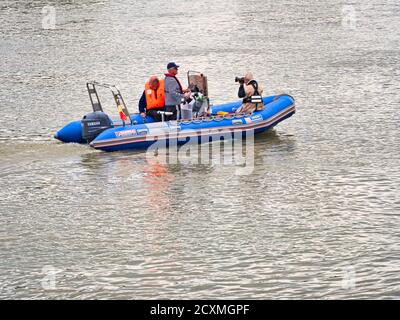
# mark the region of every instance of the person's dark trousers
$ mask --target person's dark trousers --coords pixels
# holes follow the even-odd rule
[[[170,116],[168,116],[166,114],[165,119],[166,121],[173,120],[177,120],[177,108],[174,104],[173,106],[165,106],[165,111],[167,112],[171,112],[174,114]]]
[[[152,109],[151,108],[148,112],[147,110],[147,115],[152,117],[155,121],[155,122],[159,122],[162,121],[162,117],[161,114],[158,114],[159,111],[164,111],[164,108],[156,108]]]

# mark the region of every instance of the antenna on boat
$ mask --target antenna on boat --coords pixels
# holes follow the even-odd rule
[[[121,93],[117,86],[101,83],[95,82],[97,81],[87,82],[87,88],[94,112],[98,111],[103,112],[103,109],[101,104],[99,98],[97,91],[96,86],[99,86],[110,89],[112,93],[117,106],[117,109],[120,117],[124,124],[128,121],[133,124],[131,117]]]
[[[96,85],[98,83],[94,82],[88,82],[87,84],[87,88],[92,106],[94,112],[103,112],[103,109],[97,92]]]
[[[121,119],[124,123],[129,120],[129,121],[132,126],[133,122],[124,100],[120,91],[117,86],[113,85],[114,86],[110,86],[110,88],[113,94],[117,107],[117,109]]]

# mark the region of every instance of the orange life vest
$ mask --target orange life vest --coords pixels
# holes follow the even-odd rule
[[[156,90],[151,89],[149,82],[148,81],[145,85],[146,106],[146,110],[148,110],[156,108],[160,108],[164,107],[165,103],[164,82],[164,80],[159,80],[159,88]]]

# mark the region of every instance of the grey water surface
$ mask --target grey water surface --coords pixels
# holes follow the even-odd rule
[[[379,1],[293,1],[230,0],[212,1],[63,0],[14,1],[2,0],[0,6],[0,299],[211,299],[215,298],[238,299],[396,299],[400,297],[400,145],[399,141],[400,99],[400,4],[397,0]],[[249,69],[264,86],[266,95],[288,93],[296,98],[297,113],[271,131],[255,138],[254,169],[250,175],[236,175],[237,164],[160,163],[149,161],[144,151],[102,153],[86,146],[61,144],[51,137],[59,128],[91,111],[85,85],[89,79],[118,84],[131,112],[135,112],[145,82],[151,74],[162,75],[169,60],[181,65],[180,79],[184,82],[186,70],[200,70],[209,77],[209,90],[213,104],[238,100],[235,78]],[[108,93],[103,91],[109,113],[116,112]],[[52,11],[55,15],[55,28],[51,28]]]

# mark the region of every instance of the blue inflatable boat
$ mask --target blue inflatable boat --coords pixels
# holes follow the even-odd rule
[[[164,143],[167,148],[170,144],[184,144],[191,140],[200,143],[207,142],[217,139],[226,139],[230,137],[237,137],[238,132],[242,136],[250,133],[255,134],[263,132],[275,126],[282,121],[292,116],[295,112],[295,100],[290,96],[285,94],[274,96],[264,97],[263,101],[265,106],[264,110],[258,111],[251,114],[236,114],[235,112],[241,105],[242,101],[211,106],[207,116],[197,117],[184,120],[156,122],[150,117],[143,118],[138,114],[130,115],[120,92],[117,87],[91,82],[87,86],[93,109],[93,112],[87,115],[81,120],[75,121],[70,123],[56,133],[55,138],[65,143],[85,143],[96,149],[107,151],[116,151],[132,149],[147,148],[156,142]],[[106,86],[112,90],[121,119],[113,119],[104,113],[97,94],[96,85]]]

